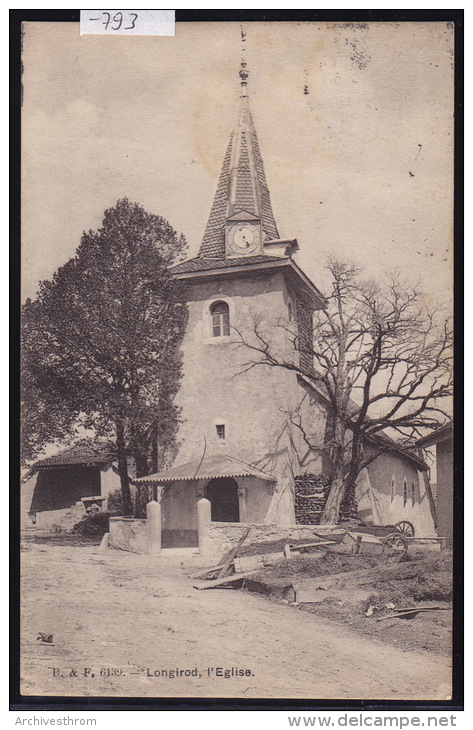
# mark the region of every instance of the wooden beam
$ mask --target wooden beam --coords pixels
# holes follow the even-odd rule
[[[199,584],[194,584],[193,587],[199,590],[204,590],[210,588],[217,587],[221,585],[225,585],[229,583],[238,581],[255,574],[259,572],[259,570],[252,570],[244,573],[240,573],[210,581],[204,581]]]
[[[224,577],[227,573],[229,569],[232,564],[234,559],[237,555],[240,548],[250,533],[251,527],[248,527],[245,531],[237,544],[230,553],[219,573],[218,576],[220,578]]]
[[[385,566],[333,574],[305,580],[304,584],[310,584],[312,588],[320,587],[325,588],[350,582],[361,585],[374,579],[379,581],[400,579],[401,580],[408,579],[417,576],[425,565],[424,561],[399,563]],[[296,587],[293,582],[294,589]]]

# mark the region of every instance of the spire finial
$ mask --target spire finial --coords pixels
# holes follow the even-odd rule
[[[241,31],[242,51],[242,56],[241,65],[240,69],[239,74],[241,81],[241,96],[246,98],[247,94],[247,80],[249,73],[246,68],[247,66],[245,52],[246,33],[243,28],[243,26],[240,26]]]

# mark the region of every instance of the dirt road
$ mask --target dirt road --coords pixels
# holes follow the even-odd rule
[[[94,546],[78,547],[31,544],[23,555],[22,669],[22,695],[165,697],[195,697],[393,699],[444,699],[451,692],[449,659],[424,652],[411,652],[360,637],[348,628],[242,590],[195,590],[183,571],[198,562],[186,552],[166,551],[155,559],[112,550],[102,554]],[[39,633],[53,635],[52,644],[36,640]],[[185,674],[175,677],[176,669]]]

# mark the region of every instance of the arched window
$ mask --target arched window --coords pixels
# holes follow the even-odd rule
[[[211,304],[210,310],[212,321],[212,333],[213,337],[230,336],[230,325],[229,308],[227,303],[222,301],[218,301]]]
[[[391,489],[390,493],[391,503],[394,499],[395,495],[395,480],[394,475],[391,480]]]
[[[415,483],[413,482],[411,482],[411,494],[412,504],[414,507],[416,496]]]
[[[408,487],[407,480],[404,476],[403,485],[403,506],[405,507],[407,503],[408,499]]]

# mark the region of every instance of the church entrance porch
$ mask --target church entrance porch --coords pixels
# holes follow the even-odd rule
[[[205,495],[211,504],[211,518],[212,522],[240,522],[240,509],[238,487],[238,483],[232,478],[225,477],[212,479],[207,485],[205,491]]]
[[[138,488],[148,489],[152,486],[152,492],[161,505],[161,543],[163,548],[194,547],[198,546],[198,516],[197,503],[203,498],[209,501],[210,513],[210,522],[218,524],[241,524],[247,521],[263,524],[266,519],[274,493],[276,480],[270,475],[237,459],[224,454],[218,454],[199,461],[186,463],[158,473],[138,478],[133,481]]]

